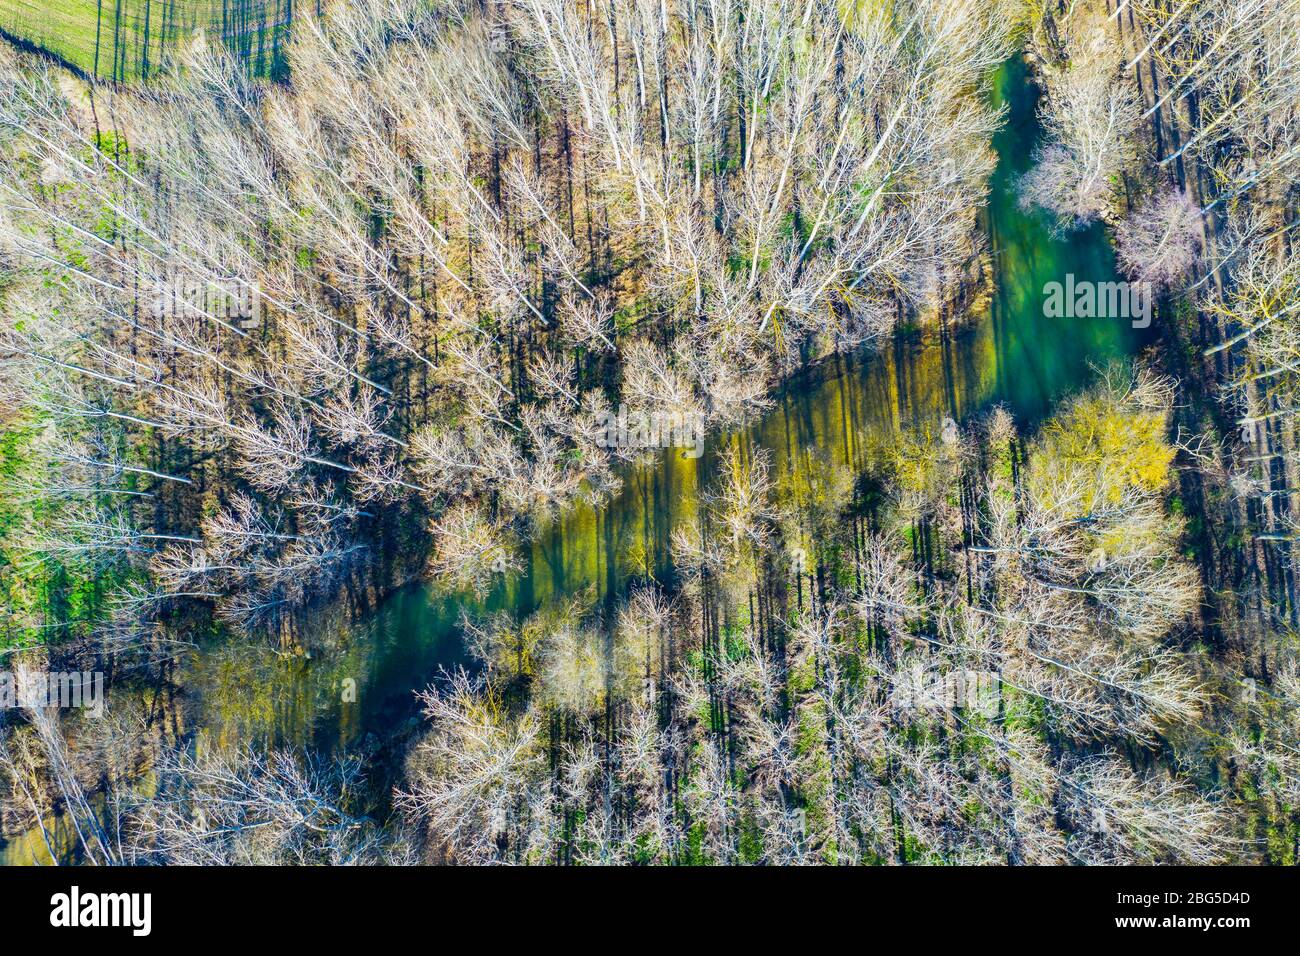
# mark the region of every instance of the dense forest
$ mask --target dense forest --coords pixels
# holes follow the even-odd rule
[[[1300,859],[1300,664],[1294,566],[1299,396],[1300,1],[1279,0],[331,0],[293,13],[273,55],[200,31],[161,50],[149,70],[95,76],[28,44],[0,48],[0,657],[18,692],[0,713],[0,847],[6,862],[180,863],[885,864],[1297,863]],[[383,613],[417,587],[456,650],[434,664],[399,655],[393,706],[359,721],[356,699],[379,682],[358,660]],[[1144,291],[1142,314],[1052,310],[1040,275],[1069,289],[1089,261],[1105,287]],[[22,689],[67,671],[106,675],[104,712],[51,707]],[[325,682],[336,723],[325,727],[319,696],[281,697],[260,674]],[[391,639],[409,650],[423,626],[402,625]],[[858,428],[868,399],[886,410]]]

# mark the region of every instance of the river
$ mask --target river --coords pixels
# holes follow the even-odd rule
[[[289,658],[260,643],[213,636],[179,657],[167,689],[150,688],[149,712],[165,712],[168,739],[195,733],[217,746],[292,745],[327,751],[347,746],[392,755],[398,742],[419,724],[416,694],[441,670],[466,660],[458,626],[461,612],[506,609],[521,614],[593,587],[598,597],[620,594],[634,577],[668,572],[667,545],[672,528],[695,517],[699,491],[714,469],[722,436],[710,439],[698,460],[670,450],[651,465],[629,470],[619,493],[599,508],[580,507],[535,536],[522,573],[505,578],[485,601],[445,595],[425,581],[405,586],[362,615],[326,614],[305,639],[306,653]],[[899,331],[879,350],[831,358],[785,385],[771,410],[749,429],[751,439],[771,451],[774,477],[799,478],[809,468],[856,471],[862,449],[911,427],[938,427],[946,416],[960,422],[1001,402],[1026,426],[1044,417],[1056,400],[1088,382],[1093,367],[1132,354],[1142,343],[1126,319],[1045,318],[1043,287],[1053,280],[1115,281],[1112,250],[1101,224],[1056,238],[1044,218],[1018,209],[1014,182],[1029,166],[1039,129],[1034,109],[1039,95],[1019,57],[997,71],[993,96],[1008,107],[1007,121],[992,143],[999,159],[981,221],[987,240],[995,287],[972,314],[931,329]],[[36,834],[0,843],[0,862],[27,862],[47,856]]]

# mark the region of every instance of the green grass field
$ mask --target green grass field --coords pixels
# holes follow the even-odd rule
[[[145,79],[157,72],[168,54],[199,29],[225,40],[247,63],[251,72],[265,75],[276,71],[278,41],[292,13],[292,0],[0,0],[0,29],[12,37],[45,50],[85,72],[106,79],[122,81]]]

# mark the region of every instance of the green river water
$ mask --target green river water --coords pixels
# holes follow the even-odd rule
[[[166,690],[151,689],[150,711],[165,714],[168,737],[196,733],[219,747],[245,744],[294,745],[330,751],[343,746],[377,749],[409,732],[419,722],[415,693],[436,677],[440,669],[465,661],[457,623],[462,611],[509,609],[522,614],[591,587],[599,597],[619,594],[633,577],[666,572],[669,535],[677,524],[695,517],[699,494],[716,462],[718,441],[711,439],[703,457],[690,460],[671,450],[651,465],[630,470],[619,494],[598,509],[579,508],[535,537],[523,574],[505,579],[485,602],[441,595],[426,582],[405,586],[362,615],[328,614],[306,639],[310,656],[284,657],[262,644],[216,639],[180,656]],[[994,293],[978,313],[944,328],[896,335],[875,352],[833,358],[785,386],[772,409],[750,429],[752,439],[770,450],[777,479],[810,467],[851,470],[862,448],[911,426],[938,426],[948,415],[959,422],[1000,402],[1024,425],[1044,417],[1055,401],[1088,381],[1092,367],[1133,353],[1141,343],[1127,320],[1044,318],[1043,286],[1073,273],[1077,280],[1115,280],[1112,251],[1101,225],[1054,238],[1046,220],[1017,208],[1014,181],[1028,168],[1038,129],[1034,110],[1038,94],[1018,57],[998,70],[994,96],[1008,107],[1007,123],[993,140],[999,158],[983,220],[994,273]],[[35,834],[0,844],[0,862],[27,862],[47,856]]]

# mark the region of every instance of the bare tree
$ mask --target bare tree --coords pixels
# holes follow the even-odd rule
[[[1156,194],[1116,226],[1117,257],[1124,271],[1140,281],[1148,282],[1157,287],[1173,286],[1184,279],[1196,263],[1199,246],[1199,210],[1186,192],[1176,188],[1170,191]]]

